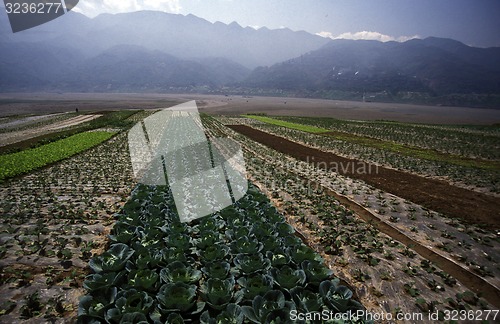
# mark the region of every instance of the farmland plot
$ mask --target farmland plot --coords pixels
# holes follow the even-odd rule
[[[406,124],[394,122],[374,121],[369,122],[365,121],[347,121],[330,118],[279,117],[276,119],[307,125],[324,128],[333,131],[361,136],[416,147],[431,149],[441,152],[475,159],[496,160],[500,160],[500,128],[489,126],[459,126],[450,125],[444,126],[436,125],[414,124]]]
[[[1,142],[1,147],[7,145],[25,140],[45,134],[58,131],[62,129],[68,128],[79,125],[83,123],[91,121],[98,118],[103,115],[87,115],[73,116],[73,114],[62,115],[67,118],[59,121],[50,119],[50,124],[46,122],[40,125],[33,125],[29,124],[17,129],[13,129],[9,132],[4,133],[0,134]]]
[[[420,126],[416,127],[418,131],[430,129],[429,134],[416,142],[409,139],[419,138],[411,127],[404,133],[393,130],[385,134],[386,129],[394,126],[388,126],[377,132],[378,138],[384,139],[405,145],[418,145],[422,142],[429,143],[424,147],[434,150],[442,150],[446,153],[460,154],[457,157],[478,157],[485,160],[472,160],[460,159],[455,163],[453,156],[449,157],[437,158],[432,157],[426,158],[425,151],[412,155],[405,154],[405,147],[395,147],[389,150],[383,146],[391,147],[390,144],[366,142],[357,138],[353,140],[345,136],[341,137],[320,135],[288,128],[256,122],[252,122],[252,127],[256,128],[275,135],[287,138],[299,143],[350,158],[357,159],[420,175],[426,175],[445,180],[461,187],[487,193],[494,194],[500,192],[500,175],[497,152],[500,145],[500,137],[493,127],[486,130],[464,128],[460,131],[452,129],[447,133],[446,128],[442,129],[430,126],[426,127]],[[327,131],[328,127],[333,128],[330,124],[319,123],[308,127],[327,126],[327,128],[320,128],[314,132]],[[376,136],[369,132],[361,132],[365,129],[359,126],[353,130],[364,136]],[[481,166],[482,161],[486,161],[484,167],[476,167],[476,163]],[[390,137],[391,133],[396,133],[399,137]],[[364,125],[361,121],[352,123]],[[469,138],[471,143],[464,144]],[[305,119],[297,119],[301,121]]]
[[[91,259],[90,266],[94,273],[83,283],[89,294],[80,301],[79,318],[80,322],[128,322],[183,323],[183,320],[204,323],[291,323],[290,314],[294,312],[317,312],[326,311],[349,318],[348,323],[361,323],[366,322],[351,312],[362,311],[364,307],[352,298],[352,291],[332,276],[332,272],[323,264],[322,258],[295,236],[295,229],[288,224],[264,195],[251,186],[246,195],[230,206],[205,217],[181,223],[184,204],[178,204],[173,187],[179,179],[170,179],[174,174],[181,174],[190,179],[192,170],[208,169],[217,161],[208,154],[196,154],[193,160],[186,159],[187,150],[173,150],[173,154],[166,154],[163,162],[169,184],[161,185],[137,185],[127,203],[116,216],[118,220],[110,233],[111,245],[107,251]],[[172,130],[189,127],[193,119],[180,117],[166,124]],[[199,134],[189,133],[183,143],[200,142]],[[178,145],[173,133],[173,145]],[[156,135],[148,138],[154,143]],[[184,185],[194,185],[188,181]],[[203,193],[210,197],[210,192]]]
[[[430,227],[442,237],[431,233],[428,242],[450,247],[453,251],[442,250],[452,258],[460,253],[461,262],[489,280],[497,280],[496,237],[480,229],[453,222],[444,225],[439,215],[364,184],[341,176],[334,177],[252,141],[209,118],[205,120],[209,138],[231,136],[244,146],[253,181],[272,198],[276,207],[253,185],[247,195],[234,205],[212,215],[186,224],[180,222],[171,190],[166,186],[134,186],[125,133],[121,133],[102,145],[50,167],[1,185],[0,264],[0,321],[15,322],[21,320],[64,322],[74,318],[78,312],[80,322],[165,322],[180,323],[184,320],[205,323],[287,321],[292,311],[304,312],[326,310],[340,314],[365,309],[357,300],[370,310],[392,314],[415,311],[427,313],[437,310],[459,310],[476,311],[495,308],[444,270],[362,220],[320,187],[304,189],[302,181],[306,178],[358,201],[382,218],[400,217],[393,226],[420,241]],[[144,113],[134,115],[129,119],[137,123],[148,115]],[[302,235],[287,223],[275,207],[285,214],[287,221],[300,230]],[[485,257],[477,254],[485,248],[492,248]],[[408,226],[416,227],[417,231],[407,231]],[[426,227],[419,227],[423,218]]]
[[[322,264],[322,259],[294,235],[294,230],[259,191],[254,187],[234,205],[212,215],[189,223],[180,223],[171,192],[167,186],[147,186],[141,185],[135,188],[131,198],[120,213],[110,236],[112,243],[111,248],[101,255],[92,259],[90,265],[95,274],[88,277],[84,284],[89,293],[80,303],[79,320],[86,323],[94,320],[111,322],[130,321],[181,323],[185,320],[204,323],[267,323],[271,321],[289,323],[291,311],[320,312],[325,309],[340,314],[364,309],[361,305],[352,299],[352,292],[332,277],[332,272]],[[352,324],[365,322],[353,316]]]
[[[77,134],[65,139],[44,145],[39,147],[5,155],[0,155],[0,163],[2,166],[0,170],[0,180],[29,172],[54,162],[56,162],[92,147],[112,137],[116,132],[102,131],[95,131],[93,132],[86,132]]]
[[[22,129],[31,128],[35,126],[40,126],[46,124],[53,123],[58,120],[62,120],[66,118],[69,118],[75,114],[69,113],[55,113],[57,114],[42,115],[28,116],[22,117],[18,116],[10,117],[4,117],[0,118],[0,133],[12,131],[18,131]]]
[[[457,280],[431,262],[415,253],[411,248],[384,234],[362,221],[317,187],[316,182],[358,201],[408,235],[430,247],[450,247],[447,257],[461,260],[464,267],[481,272],[480,268],[493,270],[495,274],[480,273],[486,279],[498,285],[496,263],[498,256],[498,247],[495,235],[489,234],[480,229],[461,225],[455,221],[444,221],[438,214],[356,181],[337,175],[328,174],[321,170],[312,168],[309,164],[292,159],[233,132],[211,120],[210,127],[220,135],[225,133],[242,143],[251,157],[246,164],[255,170],[251,173],[285,211],[289,221],[308,234],[312,244],[344,278],[351,282],[356,282],[356,292],[366,306],[380,312],[414,311],[427,312],[437,309],[488,308],[487,301],[475,298],[469,299],[472,303],[464,302],[472,293]],[[463,235],[464,231],[470,235],[466,240]],[[474,267],[476,261],[483,266]],[[486,245],[480,242],[483,235]],[[391,223],[390,218],[399,221]],[[233,122],[222,117],[225,122]],[[462,253],[464,258],[457,258]]]
[[[0,187],[0,301],[0,321],[8,323],[18,322],[22,320],[61,322],[67,322],[76,317],[79,297],[83,294],[82,283],[88,272],[88,262],[93,254],[103,251],[108,243],[106,236],[114,220],[112,215],[120,210],[129,195],[133,181],[128,150],[126,133],[121,133],[110,140],[94,148],[47,168],[39,170],[17,179],[6,180]],[[132,122],[145,117],[150,113],[139,113],[131,117]]]

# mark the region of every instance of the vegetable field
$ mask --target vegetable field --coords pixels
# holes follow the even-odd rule
[[[4,155],[0,155],[0,163],[2,166],[0,169],[0,181],[6,178],[22,174],[69,157],[75,154],[90,148],[110,138],[115,133],[111,132],[96,131],[90,132],[80,133],[67,138],[32,149],[24,150],[20,152]]]
[[[466,323],[448,318],[451,313],[473,315],[483,323],[497,323],[500,304],[500,241],[497,210],[500,136],[496,126],[443,126],[396,123],[384,121],[364,122],[320,118],[249,116],[201,116],[206,138],[229,138],[242,145],[250,190],[236,203],[208,216],[185,223],[181,222],[170,186],[137,184],[133,177],[126,131],[155,111],[119,111],[83,124],[60,138],[49,134],[48,144],[38,140],[11,148],[13,152],[0,155],[2,180],[0,198],[0,322],[159,323],[431,323]],[[400,180],[439,181],[471,206],[476,198],[484,202],[476,211],[491,210],[490,218],[461,217],[450,208],[432,208],[432,200],[413,201],[381,171],[373,168],[364,178],[353,172],[323,166],[322,161],[347,161],[377,166],[402,175]],[[50,126],[67,118],[59,115],[45,118],[13,117],[3,121],[6,133]],[[448,197],[414,182],[422,197],[433,196],[445,207]],[[422,320],[403,319],[405,314],[421,314]],[[306,158],[290,148],[307,152]],[[356,314],[376,314],[374,319]],[[339,160],[327,160],[334,155]],[[320,319],[318,314],[330,314]]]
[[[325,266],[321,257],[294,235],[295,231],[272,206],[267,198],[254,187],[250,189],[246,196],[234,205],[215,214],[187,224],[180,223],[168,187],[153,187],[139,186],[133,192],[131,198],[117,216],[117,221],[110,235],[111,249],[90,261],[90,267],[95,273],[84,282],[84,286],[91,294],[80,301],[79,320],[83,322],[101,321],[114,322],[131,322],[148,321],[177,323],[187,319],[206,323],[242,323],[248,320],[255,323],[288,322],[291,310],[306,312],[329,310],[340,314],[363,309],[359,303],[351,299],[352,292],[332,277],[332,271]]]

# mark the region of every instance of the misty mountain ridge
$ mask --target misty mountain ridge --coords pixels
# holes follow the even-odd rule
[[[8,29],[1,28],[0,37],[13,42],[30,42],[43,43],[56,47],[71,47],[91,57],[118,45],[134,45],[143,47],[149,50],[158,50],[183,59],[214,57],[226,58],[250,69],[264,65],[271,65],[319,48],[329,42],[325,38],[304,32],[294,32],[287,28],[274,30],[263,28],[256,30],[250,27],[243,28],[235,22],[228,25],[218,22],[212,23],[192,15],[183,15],[152,11],[140,11],[131,13],[113,14],[102,14],[92,19],[80,14],[71,12],[60,18],[33,29],[14,34]],[[7,21],[6,13],[1,13],[4,17]]]
[[[73,12],[40,27],[14,34],[9,30],[6,13],[1,13],[0,34],[0,91],[167,92],[198,92],[283,95],[339,99],[400,100],[448,103],[451,96],[460,101],[466,96],[468,101],[451,104],[491,105],[487,100],[497,102],[500,92],[500,48],[474,48],[454,40],[438,38],[414,39],[403,43],[356,40],[333,40],[302,32],[295,32],[288,29],[244,28],[237,24],[212,23],[192,15],[186,16],[150,11],[114,15],[103,14],[92,19]]]
[[[336,91],[353,92],[388,92],[394,94],[401,92],[418,92],[433,95],[441,95],[479,93],[500,94],[500,48],[473,48],[456,41],[431,37],[423,40],[415,39],[403,43],[393,42],[382,43],[377,41],[334,40],[320,49],[269,67],[256,68],[246,80],[247,86],[272,89],[282,89],[287,91],[320,92]]]

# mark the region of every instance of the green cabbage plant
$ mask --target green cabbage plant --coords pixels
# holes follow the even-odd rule
[[[277,284],[282,288],[286,290],[291,289],[295,287],[301,286],[305,283],[306,279],[306,275],[304,271],[300,269],[292,269],[290,266],[286,265],[280,268],[272,268],[270,271],[276,284]]]
[[[286,300],[282,292],[277,290],[271,290],[263,296],[256,296],[252,302],[252,306],[242,306],[243,313],[251,322],[258,323],[274,323],[283,323],[289,321],[289,315],[291,311],[296,309],[294,303]]]
[[[242,295],[246,299],[251,299],[255,298],[255,296],[259,295],[263,295],[268,291],[272,290],[273,286],[273,278],[266,274],[261,274],[257,273],[246,277],[241,277],[237,281],[241,288],[237,294]]]
[[[339,285],[339,279],[322,281],[319,287],[319,291],[325,305],[327,305],[330,310],[334,310],[340,313],[345,313],[349,311],[354,311],[358,310],[363,309],[362,305],[355,301],[351,299],[353,294],[351,290],[345,286]]]
[[[163,282],[167,283],[172,282],[182,282],[188,284],[197,284],[199,280],[200,280],[202,276],[201,271],[185,265],[184,263],[179,261],[175,261],[167,266],[160,271],[160,276]]]
[[[306,260],[302,262],[301,266],[307,276],[307,280],[308,284],[313,284],[317,286],[323,281],[331,278],[333,271],[326,267],[323,262]]]
[[[139,270],[133,270],[129,272],[128,279],[128,284],[132,287],[143,290],[152,292],[156,291],[158,284],[159,275],[154,270],[146,269],[141,269]]]
[[[108,322],[118,322],[123,323],[124,317],[129,318],[134,318],[138,320],[142,318],[139,314],[145,315],[149,313],[154,304],[154,299],[147,293],[142,291],[138,291],[134,289],[129,290],[121,291],[117,294],[114,308],[109,309],[106,313],[105,317]],[[135,314],[134,317],[130,315]]]
[[[230,264],[224,261],[214,261],[216,262],[209,263],[204,266],[201,270],[208,278],[223,279],[227,277],[230,272],[231,266]]]
[[[158,307],[165,314],[173,312],[188,312],[195,313],[202,310],[204,306],[204,303],[196,303],[197,299],[197,289],[195,285],[190,285],[180,282],[168,283],[161,286],[156,298],[159,303]]]
[[[256,254],[247,255],[243,254],[239,254],[235,257],[233,261],[235,265],[237,270],[244,274],[250,274],[259,271],[266,271],[270,266],[270,260],[264,257],[260,252]]]
[[[233,297],[235,282],[234,278],[232,277],[224,280],[209,278],[200,288],[201,298],[211,307],[215,309],[220,310],[226,307],[226,305],[230,303]]]
[[[250,239],[247,237],[240,237],[230,245],[233,253],[252,254],[256,253],[261,251],[263,247],[263,244],[258,241],[254,239]]]
[[[200,318],[200,324],[242,324],[245,317],[241,308],[239,305],[232,303],[227,305],[225,309],[215,317],[211,317],[209,311],[203,312]]]
[[[322,298],[319,294],[309,290],[303,287],[296,287],[290,290],[292,298],[296,305],[301,311],[305,313],[314,312],[320,312],[322,309],[324,304],[323,303]]]
[[[99,256],[95,257],[89,261],[89,265],[92,270],[97,273],[115,271],[119,271],[123,269],[128,259],[131,258],[135,251],[126,245],[121,243],[111,245],[110,249]]]

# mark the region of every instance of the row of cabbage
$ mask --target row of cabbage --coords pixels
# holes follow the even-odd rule
[[[332,152],[339,155],[372,163],[395,169],[402,170],[412,173],[437,177],[445,177],[453,181],[456,185],[468,188],[472,186],[485,189],[491,192],[500,192],[500,175],[498,171],[494,169],[482,169],[451,164],[443,161],[433,161],[405,155],[378,148],[366,146],[356,143],[340,140],[335,140],[330,137],[322,135],[314,134],[292,129],[268,124],[257,124],[253,123],[252,127],[274,135],[280,136],[295,142],[323,150]]]
[[[293,117],[278,117],[277,119],[285,121],[329,129],[329,130],[387,141],[395,143],[434,150],[445,153],[453,154],[465,157],[492,160],[500,160],[499,148],[500,138],[500,129],[496,126],[434,125],[404,123],[381,121],[365,121],[343,120],[331,118]]]
[[[20,174],[27,173],[44,166],[64,159],[95,146],[112,137],[116,133],[104,131],[97,131],[93,132],[83,132],[64,139],[34,148],[14,153],[4,155],[0,155],[0,182],[6,178],[13,177]]]
[[[326,264],[335,264],[337,275],[356,285],[356,290],[362,301],[368,300],[377,304],[379,308],[373,307],[370,311],[395,317],[397,313],[404,314],[423,313],[424,318],[434,311],[442,319],[445,312],[461,310],[478,311],[493,308],[486,301],[470,291],[450,275],[413,251],[413,247],[404,245],[374,228],[347,209],[319,187],[317,183],[351,197],[364,196],[372,203],[378,201],[376,210],[387,210],[387,215],[378,215],[407,235],[427,246],[442,246],[450,249],[449,259],[455,259],[457,255],[466,255],[468,265],[480,260],[476,269],[482,272],[496,269],[489,254],[477,253],[477,249],[488,253],[487,240],[491,243],[495,237],[478,239],[484,235],[470,227],[457,224],[453,221],[449,224],[433,212],[419,213],[420,206],[396,201],[378,189],[362,186],[360,182],[352,182],[343,177],[324,173],[309,166],[275,151],[223,126],[219,121],[230,124],[238,118],[205,117],[204,121],[207,128],[218,137],[229,136],[241,144],[245,152],[247,169],[253,180],[270,193],[285,213],[287,220],[315,242],[314,249],[325,254]],[[390,221],[391,214],[398,215],[398,223]],[[475,239],[462,240],[465,232]]]
[[[295,236],[295,230],[257,188],[251,185],[247,194],[235,204],[209,216],[187,223],[180,223],[170,190],[165,186],[151,186],[139,185],[134,189],[131,198],[117,216],[117,221],[110,235],[111,244],[109,250],[89,261],[93,272],[84,283],[87,293],[80,301],[78,321],[84,323],[185,323],[301,323],[292,319],[291,314],[330,314],[331,323],[338,323],[337,318],[349,318],[348,322],[362,323],[366,321],[354,315],[364,307],[352,298],[352,292],[332,277],[332,272],[324,264],[322,258]]]

